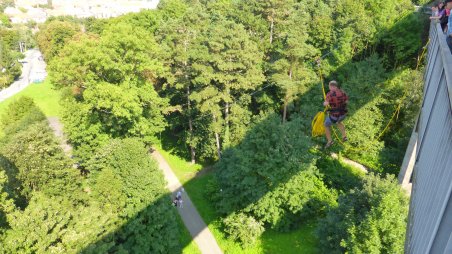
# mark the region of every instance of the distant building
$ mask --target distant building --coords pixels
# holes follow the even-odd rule
[[[129,13],[136,13],[144,9],[156,9],[159,2],[159,0],[144,1],[132,0],[115,0],[111,1],[95,0],[53,0],[53,8],[51,9],[40,8],[39,5],[46,5],[48,0],[16,0],[16,8],[8,8],[4,11],[10,18],[12,23],[26,23],[30,21],[34,21],[38,23],[43,23],[49,16],[71,16],[79,18],[86,18],[90,17],[101,18],[108,18],[120,16]],[[23,8],[27,9],[26,14],[19,10],[19,8]]]
[[[12,23],[28,23],[29,21],[33,21],[39,23],[44,23],[48,16],[46,12],[41,8],[37,8],[29,7],[25,13],[19,10],[18,8],[9,7],[7,8],[6,8],[4,13],[9,17]]]

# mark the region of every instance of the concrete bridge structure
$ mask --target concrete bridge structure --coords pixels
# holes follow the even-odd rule
[[[419,117],[413,131],[399,177],[399,181],[411,194],[410,206],[405,247],[405,254],[452,254],[452,248],[452,114],[452,55],[446,43],[446,38],[439,24],[431,22],[427,60],[428,62],[424,77],[424,98]]]

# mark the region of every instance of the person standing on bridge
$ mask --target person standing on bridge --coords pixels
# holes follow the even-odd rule
[[[323,106],[329,107],[328,112],[329,113],[324,122],[326,138],[327,138],[327,142],[324,149],[331,147],[330,146],[334,143],[331,136],[331,126],[336,123],[342,135],[342,139],[344,142],[348,140],[346,136],[345,127],[342,121],[345,119],[347,112],[346,106],[348,102],[348,97],[345,92],[340,89],[338,82],[333,80],[329,82],[329,91],[326,96],[326,99]]]
[[[452,55],[452,15],[449,15],[448,21],[448,25],[446,35],[447,36],[446,40]],[[446,0],[446,6],[445,8],[450,11],[452,8],[452,0]]]

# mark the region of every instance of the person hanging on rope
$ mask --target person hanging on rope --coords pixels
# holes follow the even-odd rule
[[[325,149],[330,147],[334,142],[331,136],[331,126],[336,123],[342,135],[342,141],[348,141],[346,134],[344,124],[341,122],[345,119],[347,112],[346,106],[348,102],[348,98],[345,92],[341,90],[339,85],[337,81],[333,80],[329,82],[329,91],[326,96],[326,100],[324,102],[324,106],[328,107],[328,115],[325,119],[324,125],[327,142],[325,146]]]

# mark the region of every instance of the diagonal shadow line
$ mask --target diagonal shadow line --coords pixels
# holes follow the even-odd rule
[[[158,163],[160,168],[163,172],[167,182],[167,187],[175,197],[178,191],[181,191],[183,203],[181,207],[178,207],[178,212],[191,235],[202,253],[220,254],[222,252],[215,239],[190,199],[187,192],[183,191],[183,187],[176,176],[173,172],[168,164],[162,156],[157,150],[152,151],[152,156]]]
[[[311,87],[311,89],[300,97],[299,101],[301,101],[302,105],[307,105],[309,102],[313,102],[313,106],[306,108],[302,106],[299,114],[303,116],[307,116],[306,119],[310,119],[317,112],[322,99],[320,95],[321,93],[319,87]],[[112,239],[124,239],[127,237],[135,237],[137,236],[125,235],[123,231],[125,228],[134,223],[146,223],[146,221],[136,221],[137,217],[130,218],[127,222],[114,232],[103,237],[99,242],[105,241],[108,242],[112,242]],[[207,227],[205,223],[204,224],[197,222],[190,233],[195,239],[204,232]],[[171,202],[170,197],[166,195],[162,197],[141,212],[152,208],[162,202]],[[369,100],[376,96],[375,94],[365,94],[366,98],[353,106],[356,110],[364,106],[364,102]],[[187,209],[187,207],[191,207],[193,204],[185,192],[182,197],[186,200],[182,209]],[[82,250],[82,252],[93,253],[96,243],[93,244]],[[181,185],[170,185],[169,187],[172,192],[179,190]],[[354,62],[350,62],[341,67],[338,71],[344,70]],[[193,217],[189,216],[185,218],[188,223],[196,221]],[[161,253],[169,253],[170,250],[162,250]],[[288,180],[292,175],[288,175],[283,179]],[[206,253],[212,253],[210,248]],[[248,134],[254,132],[251,129]],[[208,224],[212,221],[205,221]],[[184,213],[181,213],[183,219]],[[351,116],[354,112],[352,109]],[[246,206],[250,204],[242,204]],[[384,82],[384,79],[380,80]]]

